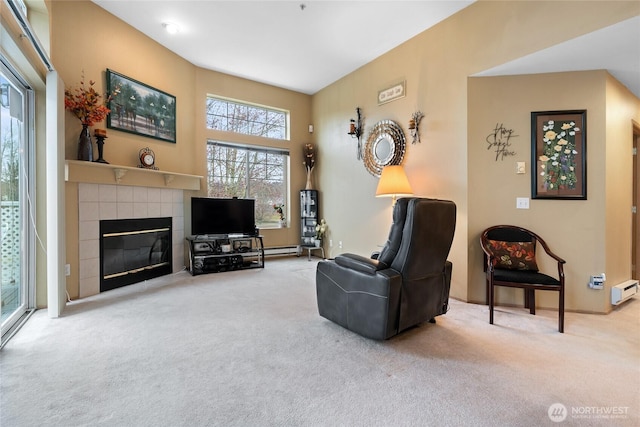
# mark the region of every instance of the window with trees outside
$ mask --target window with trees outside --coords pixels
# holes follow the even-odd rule
[[[207,175],[208,191],[208,196],[218,198],[229,198],[234,197],[255,199],[255,207],[256,227],[261,228],[275,228],[280,226],[280,216],[273,207],[285,204],[288,192],[289,152],[285,150],[253,146],[245,146],[225,142],[209,140],[207,144],[207,159],[208,171]]]
[[[262,106],[254,105],[212,96],[207,96],[206,112],[207,128],[209,129],[233,132],[242,134],[282,140],[289,140],[288,124],[289,116],[287,111]]]

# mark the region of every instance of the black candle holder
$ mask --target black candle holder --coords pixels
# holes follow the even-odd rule
[[[97,140],[96,143],[97,143],[98,151],[98,158],[93,162],[97,162],[106,164],[110,163],[103,159],[103,147],[105,142],[104,140],[108,137],[104,136],[95,135]]]

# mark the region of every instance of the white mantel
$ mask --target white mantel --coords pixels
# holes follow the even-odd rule
[[[186,190],[199,190],[201,187],[202,176],[193,175],[157,170],[101,163],[75,160],[65,160],[65,181],[72,182],[106,184],[119,184],[131,186],[135,186],[165,188],[172,188]]]

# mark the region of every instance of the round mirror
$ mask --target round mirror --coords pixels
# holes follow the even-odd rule
[[[374,142],[374,146],[373,150],[377,159],[384,163],[388,162],[393,153],[394,149],[393,141],[386,135],[382,135],[378,140]]]
[[[390,165],[401,165],[406,148],[405,137],[403,130],[398,124],[390,120],[382,120],[375,125],[370,133],[363,150],[363,160],[366,168],[374,176],[379,177],[384,167]]]

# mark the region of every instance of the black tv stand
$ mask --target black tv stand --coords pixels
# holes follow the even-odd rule
[[[189,248],[189,270],[192,275],[255,268],[264,268],[264,249],[262,235],[245,235],[233,234],[231,235],[200,235],[190,236],[186,238]]]

